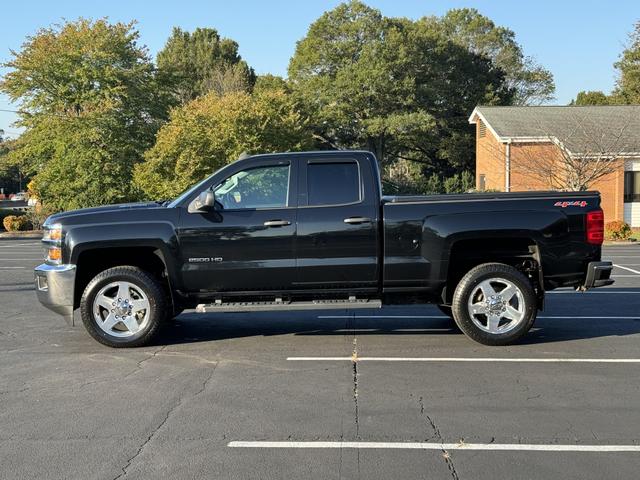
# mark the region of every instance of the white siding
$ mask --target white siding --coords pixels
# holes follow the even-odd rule
[[[625,163],[625,171],[640,171],[640,160],[626,160]]]
[[[631,203],[624,203],[624,221],[632,227],[640,227],[640,202],[635,202]]]
[[[640,227],[640,202],[633,202],[629,203],[624,203],[624,221],[633,227]],[[627,160],[625,163],[625,171],[640,171],[640,160]]]

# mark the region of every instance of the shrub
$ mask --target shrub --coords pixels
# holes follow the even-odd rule
[[[6,217],[20,215],[21,212],[19,210],[11,209],[0,209],[0,230],[4,229],[3,228],[3,221]]]
[[[605,238],[608,240],[627,240],[631,238],[633,232],[630,226],[626,223],[617,219],[616,221],[607,222],[605,229]]]
[[[13,231],[23,231],[31,229],[31,224],[25,215],[8,215],[3,220],[3,225],[6,230],[10,232]]]
[[[32,228],[35,230],[40,230],[44,222],[51,214],[55,213],[55,210],[43,205],[40,201],[33,206],[27,209],[25,215]]]

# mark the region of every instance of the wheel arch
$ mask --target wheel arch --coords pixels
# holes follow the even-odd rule
[[[538,300],[538,306],[542,309],[544,294],[542,264],[539,244],[532,235],[521,234],[506,236],[484,236],[473,238],[460,238],[451,242],[448,252],[445,287],[442,292],[442,300],[446,305],[450,305],[454,291],[461,278],[469,271],[479,265],[487,263],[502,263],[516,268],[528,277],[534,287]]]
[[[82,295],[86,287],[93,278],[102,271],[119,266],[132,266],[137,267],[151,274],[159,280],[167,292],[167,298],[175,311],[174,290],[169,272],[166,254],[156,245],[137,245],[135,246],[97,246],[82,249],[76,252],[76,275],[74,291],[74,309],[79,307]]]

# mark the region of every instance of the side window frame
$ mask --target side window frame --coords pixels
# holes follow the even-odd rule
[[[298,190],[299,164],[298,159],[294,158],[278,159],[276,158],[255,160],[253,159],[247,163],[243,163],[236,165],[232,164],[215,174],[197,191],[184,200],[181,205],[186,207],[192,203],[202,192],[213,189],[232,176],[244,170],[264,167],[289,165],[289,176],[287,205],[282,207],[246,208],[224,209],[220,212],[249,211],[274,210],[281,210],[297,208],[298,196]]]
[[[316,158],[305,159],[302,163],[298,177],[298,208],[325,208],[355,205],[361,204],[365,202],[365,192],[363,178],[363,170],[360,158],[346,157],[329,158],[320,156]],[[359,200],[352,202],[321,205],[309,205],[308,185],[307,178],[308,180],[309,165],[318,164],[342,164],[345,163],[354,163],[358,171],[358,186]]]

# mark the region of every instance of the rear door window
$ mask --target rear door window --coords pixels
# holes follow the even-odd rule
[[[318,206],[337,205],[355,203],[361,201],[360,184],[360,178],[358,164],[354,161],[347,161],[343,162],[314,162],[308,164],[307,173],[307,182],[308,206]]]

